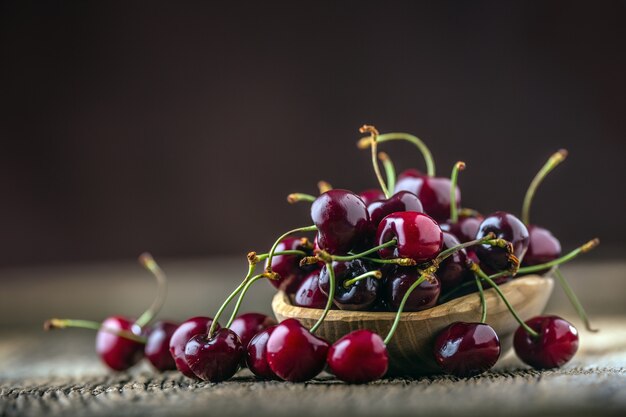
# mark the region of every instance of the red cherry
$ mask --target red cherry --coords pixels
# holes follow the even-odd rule
[[[473,275],[467,266],[467,252],[464,248],[454,253],[443,261],[440,265],[436,273],[437,277],[441,283],[442,291],[444,293],[456,287],[464,281],[473,278]],[[452,234],[448,232],[443,232],[443,242],[442,251],[456,246],[460,244],[459,240]]]
[[[370,204],[375,201],[385,199],[385,194],[379,189],[368,189],[359,193],[358,195],[363,201],[366,205],[366,206]]]
[[[321,290],[319,286],[320,269],[316,271],[311,272],[302,282],[294,297],[294,304],[302,307],[322,309],[326,306],[328,297]]]
[[[140,361],[144,355],[144,344],[140,342],[128,339],[113,333],[116,331],[127,331],[140,336],[142,331],[134,324],[134,320],[128,318],[117,316],[106,318],[102,323],[101,328],[97,333],[96,338],[96,352],[104,363],[110,368],[117,371],[123,371],[128,369]],[[109,330],[103,330],[104,327]]]
[[[338,378],[346,382],[353,383],[364,383],[380,379],[384,376],[388,368],[388,355],[387,350],[382,338],[377,334],[368,330],[356,330],[344,336],[335,342],[328,351],[327,362],[333,374]]]
[[[379,224],[376,236],[377,245],[381,245],[393,239],[397,239],[397,245],[381,249],[378,252],[382,258],[394,258],[399,257],[406,258],[410,258],[418,262],[424,262],[435,258],[442,248],[443,240],[443,235],[441,230],[436,222],[432,218],[425,214],[416,212],[401,212],[388,215]]]
[[[447,222],[440,225],[443,230],[452,233],[461,243],[465,243],[474,240],[481,224],[484,219],[484,217],[480,215],[474,216],[459,216],[457,223],[451,223]]]
[[[187,320],[180,325],[172,335],[169,345],[170,352],[175,361],[177,369],[186,376],[190,378],[196,378],[196,376],[190,368],[184,355],[186,344],[193,336],[205,334],[207,333],[213,321],[210,317],[194,317]]]
[[[258,377],[266,379],[278,379],[277,375],[271,369],[267,360],[267,341],[274,330],[276,326],[272,326],[256,334],[250,341],[247,347],[246,354],[246,364],[252,373]]]
[[[295,319],[287,319],[281,323],[274,329],[267,342],[267,360],[273,372],[282,379],[292,382],[303,382],[311,379],[321,372],[325,364],[329,346],[327,341],[312,334]]]
[[[547,369],[559,367],[570,361],[577,351],[579,343],[578,331],[572,324],[557,316],[539,316],[526,321],[527,325],[540,335],[536,338],[528,333],[520,326],[516,332],[514,338],[514,349],[519,358],[527,364],[537,369]]]
[[[476,239],[482,238],[490,233],[494,233],[496,238],[503,239],[509,242],[513,245],[513,253],[521,262],[528,248],[529,236],[527,228],[518,218],[511,214],[503,211],[498,211],[486,217],[481,224],[477,233]],[[511,263],[508,252],[503,248],[486,245],[478,245],[473,248],[480,259],[481,265],[485,271],[489,268],[496,272],[506,270],[511,268]]]
[[[451,182],[449,178],[441,177],[429,177],[415,170],[407,170],[399,175],[394,192],[407,191],[416,195],[422,203],[425,212],[436,220],[442,222],[449,218],[450,210],[450,196]],[[456,195],[456,205],[460,206],[460,191],[457,186]]]
[[[277,324],[275,319],[264,314],[258,313],[246,313],[235,318],[229,328],[239,336],[241,343],[245,348],[254,336],[261,331],[269,327]]]
[[[384,302],[388,309],[392,311],[398,311],[402,300],[409,288],[420,278],[421,274],[415,267],[396,267],[390,271],[386,277],[382,293]],[[421,311],[435,306],[439,297],[441,290],[441,286],[439,280],[435,278],[434,280],[425,280],[414,289],[409,296],[405,305],[404,311]]]
[[[411,211],[414,212],[423,212],[422,204],[416,195],[412,193],[404,191],[400,191],[387,199],[381,199],[368,204],[367,209],[370,215],[371,223],[376,228],[383,218],[388,215],[397,212]]]
[[[528,249],[522,261],[522,266],[533,266],[549,262],[558,258],[561,256],[561,246],[559,240],[548,230],[539,226],[533,225],[528,225],[529,240]],[[542,274],[548,272],[549,268],[541,271],[535,272],[535,274]]]
[[[216,382],[220,382],[230,378],[238,371],[244,353],[244,349],[239,338],[232,330],[223,328],[216,331],[214,335],[210,338],[205,334],[196,335],[187,342],[185,349],[185,358],[190,368],[197,377],[205,381]]]
[[[276,288],[292,295],[298,288],[302,280],[309,272],[311,268],[303,268],[298,265],[302,257],[295,255],[277,255],[272,258],[272,263],[271,267],[273,272],[275,272],[279,275],[279,279],[268,281]],[[300,250],[312,254],[312,251],[302,245],[302,239],[297,237],[287,237],[280,242],[276,248],[276,252],[291,250]],[[266,261],[266,268],[268,266]]]
[[[171,338],[179,325],[177,323],[166,321],[159,321],[150,326],[144,351],[146,357],[157,370],[161,371],[172,370],[176,370],[176,363],[169,350],[169,346]]]

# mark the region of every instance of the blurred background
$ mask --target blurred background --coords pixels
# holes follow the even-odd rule
[[[311,223],[307,204],[289,206],[284,199],[291,192],[315,193],[318,179],[357,191],[377,185],[367,152],[356,149],[359,125],[375,124],[381,132],[404,131],[418,135],[432,148],[440,175],[448,176],[453,163],[462,159],[468,164],[460,179],[464,205],[485,212],[501,209],[518,213],[527,184],[551,153],[564,146],[571,152],[567,161],[552,173],[539,191],[532,212],[533,221],[550,228],[568,250],[597,235],[603,242],[587,259],[623,259],[626,199],[624,190],[626,137],[626,3],[622,1],[470,2],[455,1],[421,2],[192,2],[0,2],[0,259],[0,281],[24,286],[22,292],[5,290],[5,299],[28,293],[35,285],[48,290],[37,305],[50,303],[51,294],[70,291],[92,306],[93,288],[77,289],[87,279],[116,276],[123,283],[125,272],[98,273],[101,264],[132,262],[145,249],[176,271],[212,271],[230,287],[241,276],[219,266],[223,260],[238,256],[243,274],[246,251],[265,251],[282,231]],[[407,143],[383,144],[399,169],[425,167],[419,152]],[[176,270],[176,262],[203,258],[198,270],[189,263]],[[59,286],[53,277],[75,279],[75,284]],[[623,279],[623,268],[614,277]]]

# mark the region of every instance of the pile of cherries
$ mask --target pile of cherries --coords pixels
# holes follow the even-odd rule
[[[433,356],[443,372],[461,377],[478,375],[492,368],[501,354],[500,341],[494,329],[486,323],[487,311],[483,287],[492,288],[502,299],[520,325],[514,337],[515,352],[526,364],[539,369],[560,367],[573,357],[578,347],[578,334],[575,327],[560,317],[543,315],[523,322],[500,290],[499,285],[527,274],[554,274],[587,327],[591,330],[584,310],[557,266],[597,246],[599,240],[594,239],[562,256],[560,242],[550,231],[529,222],[530,204],[537,188],[549,172],[567,156],[566,151],[560,150],[549,159],[533,180],[524,199],[521,219],[508,212],[500,211],[484,216],[473,210],[460,207],[461,195],[457,185],[458,174],[466,165],[462,162],[455,163],[450,177],[435,177],[431,153],[419,138],[406,133],[379,134],[373,126],[362,126],[361,132],[370,134],[359,141],[358,147],[371,149],[372,164],[381,188],[355,193],[320,182],[320,196],[297,193],[289,195],[288,202],[311,202],[311,225],[289,231],[278,238],[267,253],[248,253],[248,272],[243,280],[221,305],[214,317],[193,317],[180,324],[164,321],[152,323],[164,301],[166,277],[151,256],[144,254],[139,260],[157,279],[160,289],[152,306],[137,320],[115,316],[98,323],[81,320],[52,319],[45,323],[47,328],[83,327],[97,330],[96,350],[106,365],[117,371],[127,370],[145,356],[158,371],[177,369],[186,376],[212,382],[226,381],[244,366],[259,378],[301,382],[313,378],[325,368],[339,379],[351,383],[364,383],[382,378],[386,374],[389,362],[387,347],[405,311],[421,311],[459,296],[478,291],[481,299],[482,319],[477,323],[456,322],[442,330],[433,341]],[[280,323],[261,313],[238,314],[241,303],[251,286],[259,280],[268,280],[279,290],[287,294],[294,305],[321,310],[317,323],[308,330],[297,319],[288,319]],[[314,334],[332,308],[353,311],[396,311],[395,319],[385,338],[367,329],[353,331],[332,344]],[[388,155],[377,151],[378,144],[394,140],[410,141],[421,150],[426,162],[427,174],[410,168],[396,177],[394,165]],[[233,301],[235,305],[224,328],[217,322]],[[261,273],[254,274],[259,263],[265,266]],[[385,178],[381,172],[379,161],[383,164]]]

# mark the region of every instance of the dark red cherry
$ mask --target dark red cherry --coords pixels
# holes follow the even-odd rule
[[[387,275],[384,287],[382,291],[383,298],[386,305],[391,311],[398,311],[402,300],[411,285],[417,281],[420,277],[419,271],[414,267],[396,267],[395,270]],[[404,307],[404,311],[421,311],[435,306],[441,291],[441,286],[438,278],[431,280],[426,280],[416,287],[411,293]]]
[[[394,192],[407,191],[416,195],[422,203],[425,212],[438,221],[443,222],[449,217],[450,211],[450,194],[451,182],[449,178],[441,177],[430,177],[422,174],[417,171],[405,172],[399,175]],[[456,195],[456,204],[460,206],[460,191],[457,186]]]
[[[363,200],[363,201],[366,205],[367,206],[373,202],[379,200],[385,199],[385,194],[379,189],[370,189],[363,191],[357,195]]]
[[[328,351],[327,362],[332,373],[338,378],[349,383],[365,383],[377,380],[383,377],[387,371],[388,367],[388,355],[387,350],[382,338],[377,334],[368,330],[356,330],[344,336],[335,342]]]
[[[277,273],[280,278],[275,280],[268,280],[272,285],[288,294],[293,294],[298,288],[302,280],[309,272],[310,268],[300,267],[299,263],[302,257],[295,255],[277,255],[272,258],[272,271]],[[300,250],[312,254],[310,248],[303,246],[301,238],[295,237],[287,237],[280,242],[276,248],[276,252],[291,250]],[[268,266],[266,261],[266,267]]]
[[[274,328],[267,342],[267,359],[271,369],[281,379],[292,382],[303,382],[311,379],[320,373],[324,367],[329,346],[327,341],[312,334],[295,319],[287,319]]]
[[[134,320],[127,318],[118,316],[114,316],[104,320],[101,327],[96,336],[96,352],[104,363],[110,368],[117,371],[123,371],[128,369],[134,365],[142,359],[144,355],[144,344],[114,334],[115,331],[124,331],[131,332],[139,336],[141,335],[141,329],[134,325]]]
[[[328,297],[319,289],[319,282],[320,270],[317,270],[310,273],[302,282],[294,297],[294,304],[302,307],[322,309],[325,307]]]
[[[223,328],[216,331],[214,335],[210,338],[205,334],[196,335],[187,342],[185,349],[185,358],[190,368],[197,377],[205,381],[216,382],[220,382],[231,378],[238,370],[244,354],[244,349],[236,333],[229,329]]]
[[[508,212],[498,211],[486,217],[481,224],[477,233],[476,239],[482,238],[490,233],[494,233],[496,237],[512,243],[514,255],[521,261],[522,261],[527,250],[529,241],[529,235],[528,230],[521,220]],[[512,265],[506,249],[487,245],[479,245],[474,247],[474,249],[482,264],[496,271],[510,270]]]
[[[553,261],[561,256],[561,246],[559,240],[548,230],[539,226],[533,225],[528,225],[529,239],[528,249],[523,259],[522,266],[533,266]],[[548,272],[549,268],[534,273],[542,274]]]
[[[252,338],[261,331],[269,327],[277,324],[277,321],[273,318],[261,313],[247,313],[240,315],[234,320],[229,328],[239,336],[242,346],[246,347]]]
[[[369,277],[362,279],[347,287],[344,286],[344,282],[348,280],[364,274],[371,270],[365,262],[359,259],[346,262],[332,262],[335,278],[335,291],[333,303],[340,309],[345,310],[364,310],[373,305],[378,298],[379,284],[378,279],[373,277]],[[319,276],[319,288],[327,297],[330,290],[330,278],[326,264],[322,269]]]
[[[251,339],[246,351],[246,364],[252,373],[258,377],[266,379],[277,379],[277,375],[272,371],[267,360],[267,342],[271,334],[276,326],[272,326],[258,333]]]
[[[381,245],[393,239],[397,239],[397,245],[381,249],[378,252],[382,258],[410,258],[418,262],[424,262],[435,258],[441,250],[443,242],[443,235],[441,230],[437,223],[430,217],[426,214],[414,212],[401,212],[388,215],[381,221],[378,227],[376,237],[376,245]]]
[[[442,230],[450,232],[458,238],[461,243],[465,243],[474,240],[481,224],[485,217],[479,215],[477,216],[459,216],[457,223],[451,223],[447,222],[440,225]]]
[[[174,359],[177,369],[186,376],[192,378],[196,378],[196,376],[188,365],[184,353],[187,342],[194,336],[198,335],[202,335],[207,333],[213,321],[210,317],[194,317],[187,320],[180,325],[172,335],[169,345],[170,353]]]
[[[539,316],[526,321],[527,325],[540,334],[536,339],[529,334],[520,326],[514,336],[514,348],[517,355],[523,362],[537,369],[547,369],[559,367],[570,361],[577,351],[579,343],[578,331],[572,324],[557,316]]]
[[[481,323],[474,323],[456,322],[444,329],[435,339],[434,352],[436,361],[446,373],[460,377],[471,377],[482,373],[492,368],[500,357],[501,349],[499,338],[491,326]]]
[[[361,244],[370,235],[372,230],[366,204],[355,194],[347,190],[335,189],[326,192],[319,196],[313,203],[311,207],[311,217],[318,229],[317,242],[320,248],[332,254],[343,255]]]
[[[472,278],[473,274],[469,269],[467,265],[467,253],[465,249],[461,249],[456,252],[444,260],[440,265],[437,271],[437,277],[441,284],[442,292],[446,292],[456,287],[464,281],[468,279]],[[442,251],[451,248],[460,244],[459,240],[452,234],[448,232],[443,232],[443,244]]]
[[[161,371],[172,370],[176,370],[176,363],[169,350],[170,341],[172,336],[180,324],[167,321],[159,321],[151,325],[148,331],[146,344],[144,348],[144,353],[146,357],[157,370]]]
[[[392,196],[388,199],[383,199],[372,202],[367,207],[368,211],[370,215],[371,223],[376,228],[383,218],[390,214],[397,212],[411,211],[414,212],[423,212],[423,207],[416,195],[405,191],[400,191]]]

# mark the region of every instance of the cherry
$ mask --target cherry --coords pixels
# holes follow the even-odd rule
[[[128,339],[114,333],[116,331],[126,331],[140,336],[141,330],[138,326],[135,326],[135,321],[126,317],[114,316],[106,319],[102,322],[101,327],[96,336],[96,351],[104,363],[110,368],[117,371],[123,371],[128,369],[134,365],[142,359],[144,355],[144,344],[138,341]]]
[[[529,234],[529,242],[528,249],[522,261],[522,266],[533,266],[553,261],[561,256],[561,246],[559,240],[548,230],[539,226],[533,225],[528,225],[527,227]],[[534,273],[543,274],[551,270],[548,268]]]
[[[206,317],[194,317],[187,320],[180,325],[172,335],[169,345],[170,353],[174,359],[177,369],[186,376],[192,378],[196,378],[196,376],[189,366],[185,357],[185,348],[188,341],[194,336],[206,334],[213,322],[212,318]]]
[[[360,259],[344,262],[332,262],[332,266],[335,276],[335,292],[333,301],[336,306],[343,310],[364,310],[374,304],[377,299],[379,287],[379,282],[374,276],[368,276],[363,278],[348,286],[344,285],[345,282],[370,272],[368,265]],[[319,287],[322,293],[328,297],[330,289],[330,278],[327,264],[322,269],[319,276]]]
[[[280,378],[292,382],[302,382],[313,378],[321,372],[325,364],[329,346],[327,341],[312,334],[295,319],[287,319],[274,328],[267,342],[267,360],[272,371]]]
[[[501,211],[497,211],[484,219],[480,226],[476,236],[477,239],[485,236],[490,233],[494,233],[496,238],[503,239],[509,242],[513,245],[513,254],[519,262],[523,259],[528,247],[529,237],[528,229],[518,218],[509,213]],[[513,269],[515,265],[506,249],[499,247],[488,245],[477,245],[474,249],[482,264],[496,271],[501,271]]]
[[[271,265],[271,270],[275,272],[280,276],[277,280],[268,280],[276,288],[289,294],[293,294],[298,288],[302,280],[309,272],[311,268],[300,268],[299,263],[302,256],[294,255],[277,255],[272,258]],[[311,249],[304,245],[302,238],[292,237],[287,237],[277,244],[275,252],[279,252],[289,250],[300,250],[312,254]],[[266,260],[266,268],[268,267]]]
[[[449,221],[440,225],[442,230],[447,231],[456,236],[462,244],[475,239],[480,226],[484,219],[484,217],[478,214],[469,216],[461,214],[456,223],[450,223]]]
[[[303,307],[321,309],[325,307],[328,297],[319,289],[319,282],[320,270],[318,270],[310,273],[302,282],[296,293],[293,301],[295,305]]]
[[[395,311],[399,309],[402,300],[408,290],[420,277],[421,274],[416,267],[397,267],[387,275],[385,284],[382,293],[385,304],[390,310]],[[441,285],[438,279],[434,278],[435,279],[425,280],[414,289],[409,296],[405,305],[404,311],[421,311],[432,307],[436,304],[441,291]]]
[[[394,190],[395,193],[402,191],[407,191],[416,195],[422,203],[425,212],[436,220],[442,222],[448,219],[450,211],[450,196],[451,182],[449,178],[427,176],[416,170],[407,170],[400,174]],[[456,193],[456,204],[460,205],[460,191],[457,186]]]
[[[387,350],[382,338],[377,334],[368,330],[356,330],[344,336],[338,340],[330,347],[327,357],[327,362],[330,369],[337,378],[349,383],[364,383],[380,379],[384,376],[388,368],[388,355]]]
[[[367,207],[371,220],[371,224],[376,228],[383,218],[388,215],[397,212],[411,211],[414,212],[423,212],[422,204],[416,195],[412,193],[404,191],[400,191],[392,196],[388,199],[381,199],[370,203]]]
[[[250,341],[246,350],[246,363],[251,372],[258,377],[268,379],[277,379],[277,375],[271,369],[267,360],[267,341],[274,330],[276,326],[271,326],[256,334]]]
[[[425,214],[416,212],[401,212],[388,215],[379,224],[376,235],[376,239],[377,245],[381,245],[395,238],[398,243],[394,246],[380,249],[378,252],[382,258],[410,258],[418,262],[424,262],[435,258],[441,250],[443,242],[443,237],[442,232],[437,223],[429,216]]]
[[[492,368],[500,357],[501,349],[499,338],[492,327],[483,323],[477,323],[455,322],[440,332],[436,338],[434,346],[434,353],[436,361],[446,373],[460,377],[471,377],[482,373]]]
[[[366,205],[367,206],[371,204],[373,202],[379,200],[385,199],[385,194],[379,189],[367,189],[358,194],[358,195],[363,201]]]
[[[559,367],[570,361],[577,351],[579,342],[578,331],[572,324],[557,316],[537,316],[525,322],[528,326],[540,335],[536,338],[532,336],[521,327],[516,332],[514,336],[514,348],[516,353],[521,360],[527,364],[537,369],[547,369]]]
[[[245,313],[234,319],[229,328],[239,336],[242,346],[246,347],[250,341],[257,333],[277,324],[275,319],[264,314],[258,313]]]
[[[236,333],[229,329],[221,328],[214,333],[211,338],[206,334],[201,334],[194,336],[187,342],[184,353],[187,363],[196,376],[204,381],[219,382],[229,379],[238,371],[244,353],[244,349]]]
[[[311,216],[315,225],[318,229],[317,242],[320,248],[331,254],[341,255],[346,254],[365,240],[371,232],[370,220],[366,205],[357,195],[347,190],[333,189],[319,196],[313,203],[311,207]]]
[[[443,261],[440,265],[437,271],[437,277],[441,284],[441,288],[442,292],[446,292],[458,286],[459,284],[467,279],[472,277],[472,274],[467,267],[467,253],[466,249],[460,249]],[[459,240],[452,234],[448,232],[443,232],[443,244],[442,251],[456,246],[460,244]]]
[[[159,321],[151,325],[148,331],[146,344],[144,348],[144,353],[146,357],[157,370],[161,371],[172,370],[176,370],[176,363],[169,350],[170,341],[173,334],[179,326],[177,323],[166,321]]]

